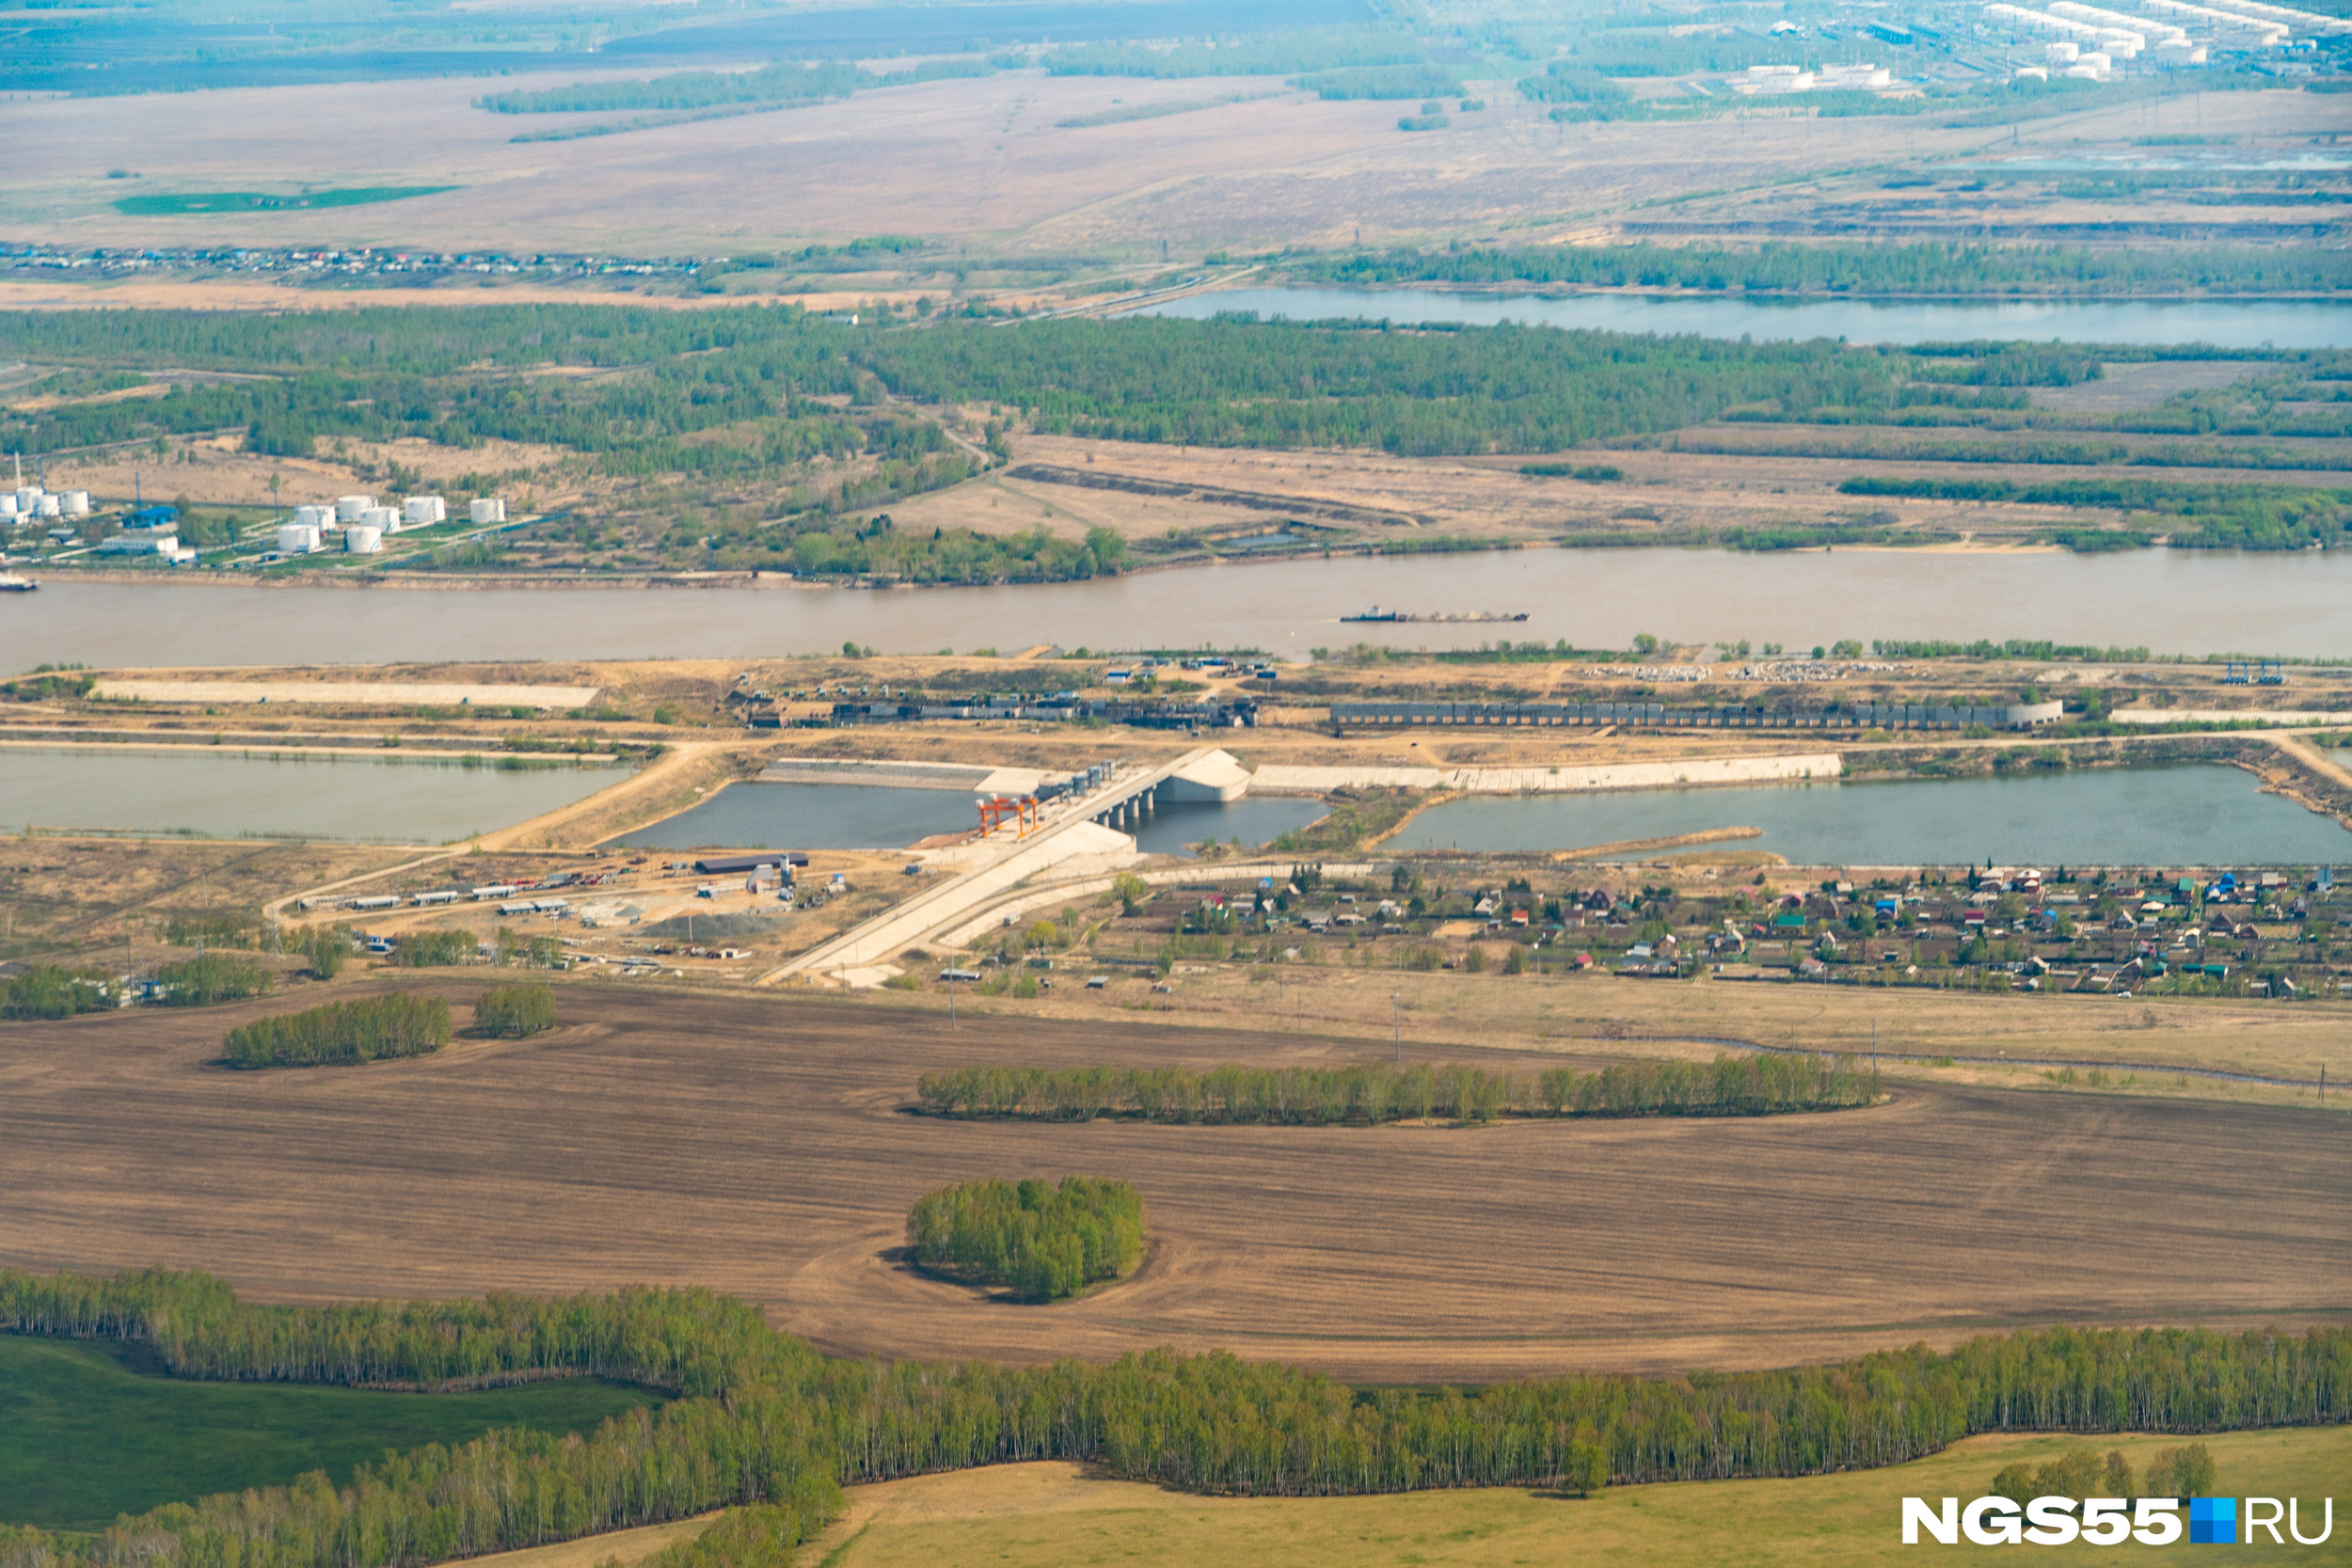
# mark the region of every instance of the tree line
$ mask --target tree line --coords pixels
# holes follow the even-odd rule
[[[2352,1330],[2051,1329],[1972,1340],[1945,1354],[1917,1345],[1824,1367],[1661,1378],[1570,1374],[1474,1388],[1355,1388],[1296,1367],[1159,1350],[1104,1364],[1026,1367],[834,1359],[769,1327],[753,1307],[704,1291],[635,1288],[606,1295],[295,1307],[248,1307],[212,1276],[145,1270],[112,1277],[0,1271],[0,1328],[144,1342],[180,1376],[444,1387],[548,1374],[622,1377],[680,1396],[566,1438],[503,1431],[467,1445],[392,1455],[337,1488],[323,1475],[128,1517],[94,1539],[0,1529],[0,1568],[402,1568],[744,1504],[772,1504],[812,1521],[837,1508],[838,1484],[994,1463],[1062,1458],[1098,1464],[1132,1478],[1229,1496],[1319,1496],[1498,1484],[1560,1487],[1807,1474],[1905,1463],[1979,1432],[2204,1432],[2352,1419]]]
[[[2122,510],[2149,517],[2180,519],[2169,531],[2173,546],[2267,550],[2305,548],[2313,543],[2340,546],[2352,528],[2352,490],[2262,484],[2205,483],[2121,478],[2026,483],[2001,480],[1852,476],[1840,483],[1841,494],[1912,497]]]
[[[976,1180],[925,1194],[910,1210],[906,1237],[918,1263],[978,1282],[1008,1287],[1019,1300],[1044,1302],[1073,1295],[1089,1284],[1124,1275],[1141,1260],[1145,1207],[1133,1186],[1121,1180],[1071,1174],[1055,1185],[1034,1178],[1013,1184],[995,1180]]]
[[[1041,61],[1051,75],[1184,79],[1212,76],[1284,75],[1365,67],[1420,64],[1427,59],[1426,52],[1410,35],[1366,30],[1289,32],[1266,38],[1224,39],[1213,43],[1180,43],[1168,48],[1129,43],[1067,44],[1045,55]]]
[[[14,976],[0,977],[0,1018],[11,1021],[56,1020],[115,1007],[118,1004],[107,976],[101,971],[35,963]]]
[[[373,1060],[431,1053],[451,1042],[451,1013],[447,1000],[394,993],[321,1006],[302,1012],[260,1020],[230,1029],[224,1045],[228,1065],[242,1069],[364,1063]]]
[[[2009,246],[1940,242],[1884,245],[1852,242],[1769,242],[1751,247],[1640,242],[1598,246],[1470,247],[1440,251],[1404,249],[1289,261],[1293,276],[1345,284],[1438,281],[1470,284],[1525,282],[1618,288],[1740,289],[1760,293],[1807,292],[1963,294],[2027,288],[2054,293],[2333,291],[2352,286],[2352,256],[2313,246],[2280,249],[2196,245],[2106,249],[2055,245]],[[1544,96],[1562,102],[1584,92],[1602,100],[1624,91],[1612,81],[1570,69],[1547,78]]]
[[[1719,1057],[1710,1063],[1637,1058],[1584,1072],[1564,1066],[1525,1073],[1456,1063],[1264,1068],[1225,1064],[1208,1069],[1102,1067],[1058,1069],[975,1066],[924,1074],[918,1082],[917,1101],[928,1115],[964,1118],[1080,1121],[1109,1117],[1184,1124],[1363,1125],[1447,1117],[1466,1123],[1536,1117],[1748,1116],[1843,1108],[1875,1103],[1882,1093],[1877,1069],[1843,1057],[1772,1053]]]

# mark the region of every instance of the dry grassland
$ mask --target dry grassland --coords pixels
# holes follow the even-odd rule
[[[2064,1436],[1975,1437],[1913,1465],[1815,1477],[1611,1488],[1592,1498],[1565,1498],[1520,1488],[1475,1489],[1347,1498],[1216,1498],[1107,1478],[1071,1464],[994,1466],[851,1488],[845,1516],[813,1544],[827,1568],[868,1568],[916,1561],[949,1568],[1018,1561],[1031,1568],[1067,1568],[1113,1560],[1152,1568],[1275,1561],[1295,1568],[1427,1563],[1461,1568],[1532,1563],[1640,1562],[1646,1568],[1878,1564],[1891,1558],[1902,1497],[1980,1496],[1995,1471],[2010,1463],[2046,1464],[2074,1443]],[[2340,1427],[2224,1433],[2202,1438],[2216,1458],[2222,1484],[2242,1496],[2299,1497],[2311,1505],[2328,1494],[2352,1460],[2352,1430]],[[2140,1563],[2165,1560],[2164,1547],[2076,1545],[2050,1550],[2058,1560]],[[2179,1439],[2156,1433],[2095,1438],[2095,1450],[2121,1449],[2137,1471]],[[2264,1562],[2309,1560],[2307,1551],[2263,1542],[2240,1555]]]
[[[1638,205],[1722,192],[1707,222],[1797,215],[1813,170],[1928,163],[2009,143],[2008,128],[1945,130],[1934,123],[1761,119],[1734,124],[1555,126],[1540,106],[1502,101],[1438,134],[1400,135],[1392,103],[1317,103],[1296,93],[1116,125],[1066,129],[1056,122],[1109,108],[1263,88],[1262,80],[1146,82],[1014,73],[866,92],[844,103],[568,141],[515,143],[509,137],[613,116],[496,116],[469,107],[485,85],[476,79],[408,82],[354,117],[339,86],[55,101],[20,129],[0,203],[0,222],[27,241],[60,244],[354,244],[672,253],[724,251],[882,231],[912,232],[993,252],[1157,258],[1162,242],[1179,261],[1211,249],[1368,244],[1442,235],[1603,233]],[[461,190],[375,206],[183,218],[125,218],[105,205],[126,187],[100,177],[109,166],[140,169],[139,191],[455,182]],[[2332,111],[2306,94],[2243,93],[2207,103],[2206,125],[2294,133]],[[2127,137],[2145,129],[2136,109],[2065,117],[2028,128],[2026,140]],[[583,72],[501,80],[511,90],[563,85]]]
[[[375,846],[115,838],[72,838],[24,835],[0,840],[0,959],[37,955],[68,962],[133,965],[185,956],[160,948],[166,927],[175,918],[249,924],[261,904],[289,890],[395,865],[414,851]]]
[[[1803,427],[1696,425],[1685,437],[1745,449],[1734,454],[1639,450],[1581,452],[1575,461],[1618,467],[1622,479],[1598,483],[1519,473],[1525,456],[1419,458],[1353,451],[1286,451],[1166,446],[1038,435],[1013,438],[1014,465],[957,487],[892,505],[899,528],[960,527],[998,534],[1042,530],[1073,540],[1104,526],[1135,542],[1183,531],[1239,535],[1275,531],[1293,517],[1335,545],[1407,540],[1431,533],[1537,541],[1569,531],[1605,530],[1636,540],[1648,533],[1838,524],[1870,514],[1894,515],[1903,531],[1960,536],[1934,548],[2056,548],[2024,544],[2032,530],[2110,515],[2095,510],[1840,495],[1836,486],[1859,472],[1886,477],[1950,477],[1951,464],[1774,454],[1773,446],[1813,440],[1868,441],[1871,436]],[[2113,392],[2105,380],[2058,391],[2087,394],[2080,407],[2150,406],[2180,390],[2238,380],[2247,367],[2220,362],[2116,367]],[[2134,467],[2134,478],[2224,483],[2338,484],[2340,471]],[[1968,463],[1965,478],[2040,483],[2113,477],[2113,469],[2090,466]],[[1128,485],[1199,487],[1194,495],[1136,494]],[[1068,479],[1029,477],[1030,466],[1057,470]],[[1324,508],[1391,518],[1327,516]],[[1256,498],[1258,505],[1234,504],[1233,493]]]
[[[835,1351],[1021,1360],[1170,1344],[1293,1359],[1364,1379],[1484,1378],[1575,1367],[1651,1370],[1777,1364],[2038,1322],[2288,1323],[2341,1318],[2347,1282],[2340,1244],[2352,1197],[2339,1119],[2291,1109],[2101,1099],[1907,1084],[1880,1110],[1743,1121],[1646,1121],[1353,1130],[930,1123],[901,1111],[921,1070],[967,1062],[1344,1061],[1364,1048],[1306,1034],[1161,1029],[1137,1020],[935,1016],[900,1008],[567,986],[561,1031],[527,1043],[463,1043],[432,1058],[352,1069],[234,1074],[209,1066],[226,1027],[264,1008],[149,1012],[11,1028],[0,1037],[0,1256],[13,1265],[102,1269],[154,1264],[213,1268],[262,1300],[605,1288],[633,1280],[703,1283],[764,1303],[777,1323]],[[1153,1251],[1131,1282],[1051,1308],[1016,1307],[909,1273],[892,1259],[913,1197],[950,1180],[1075,1170],[1131,1179],[1151,1205]]]

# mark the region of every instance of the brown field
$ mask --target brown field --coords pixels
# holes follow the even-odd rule
[[[706,254],[884,231],[922,235],[983,253],[1088,256],[1185,263],[1209,249],[1374,244],[1409,237],[1599,235],[1629,218],[1737,229],[1756,222],[1855,226],[1886,217],[1932,227],[1915,194],[1877,188],[1889,164],[1922,165],[2010,144],[2009,128],[1947,129],[1922,121],[1751,119],[1691,125],[1552,125],[1543,108],[1499,95],[1440,134],[1401,135],[1394,103],[1319,103],[1297,93],[1120,124],[1068,129],[1056,122],[1112,107],[1266,89],[1263,79],[1152,82],[1020,72],[864,92],[849,102],[567,141],[514,143],[513,135],[613,119],[613,115],[496,116],[470,106],[482,92],[559,86],[596,73],[569,71],[538,77],[406,81],[353,116],[342,85],[54,101],[17,129],[0,221],[24,241],[64,245],[333,244]],[[106,204],[127,193],[296,185],[459,184],[450,193],[365,207],[200,217],[125,218]],[[2333,106],[2300,92],[2206,95],[2200,128],[2269,138],[2333,129]],[[2123,139],[2149,130],[2142,109],[2132,106],[2060,116],[2025,127],[2021,142]],[[840,281],[813,277],[785,286],[833,292]],[[107,181],[110,166],[139,170],[138,181]],[[1657,205],[1703,197],[1686,213]]]
[[[206,1065],[246,1007],[10,1026],[0,1037],[0,1260],[31,1267],[208,1267],[264,1300],[603,1288],[632,1280],[705,1283],[762,1303],[778,1323],[836,1351],[1017,1360],[1169,1344],[1299,1360],[1363,1379],[1483,1378],[1555,1369],[1771,1365],[2039,1322],[2289,1323],[2341,1318],[2348,1281],[2341,1247],[2352,1189],[2340,1120],[2292,1108],[2189,1104],[1904,1083],[1884,1108],[1821,1117],[1361,1131],[938,1124],[900,1114],[916,1074],[949,1063],[1351,1059],[1365,1048],[1301,1034],[1162,1028],[1126,1017],[1075,1021],[939,1015],[888,1007],[576,988],[562,996],[569,1025],[532,1043],[462,1044],[432,1059],[352,1069],[235,1075]],[[1077,1168],[1132,1179],[1151,1204],[1154,1248],[1137,1277],[1046,1309],[1002,1306],[895,1265],[906,1205],[928,1187],[983,1175],[1049,1175]]]

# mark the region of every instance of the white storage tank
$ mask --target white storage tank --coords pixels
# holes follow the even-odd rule
[[[338,498],[335,505],[337,520],[346,525],[360,521],[363,513],[375,506],[375,498],[366,495],[350,495]]]
[[[402,526],[411,528],[430,526],[446,521],[446,508],[444,499],[437,495],[408,496],[404,502]]]
[[[2071,65],[2076,63],[2081,54],[2079,45],[2072,41],[2059,40],[2048,43],[2045,47],[2045,60],[2049,65]]]
[[[320,548],[320,531],[315,525],[298,522],[278,525],[276,531],[277,547],[283,554],[306,554]]]
[[[86,491],[75,490],[60,493],[61,514],[67,516],[87,516],[91,511],[89,494]]]
[[[56,516],[61,515],[60,497],[44,493],[38,498],[38,515],[43,516]]]
[[[43,492],[40,486],[25,486],[18,489],[15,493],[16,507],[20,514],[29,515],[38,513]]]
[[[2105,79],[2112,71],[2112,57],[2105,52],[2086,52],[2080,55],[2076,63],[2079,68],[2086,68],[2099,79]]]
[[[477,526],[506,521],[505,502],[500,498],[479,498],[471,500],[469,512],[470,522]]]
[[[345,553],[361,554],[382,553],[382,531],[378,527],[355,522],[347,525],[342,532]]]
[[[13,517],[20,515],[16,497],[13,492],[0,493],[0,517]],[[482,504],[477,502],[477,508]]]
[[[401,514],[393,508],[382,506],[372,506],[362,510],[356,521],[358,525],[375,528],[380,534],[396,533],[401,528]]]
[[[322,531],[336,524],[338,520],[337,509],[333,506],[321,504],[307,504],[298,506],[295,510],[295,520],[298,524]]]

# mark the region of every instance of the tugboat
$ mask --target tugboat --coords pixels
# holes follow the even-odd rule
[[[0,592],[10,593],[30,593],[38,590],[40,586],[38,580],[11,573],[0,572]]]

